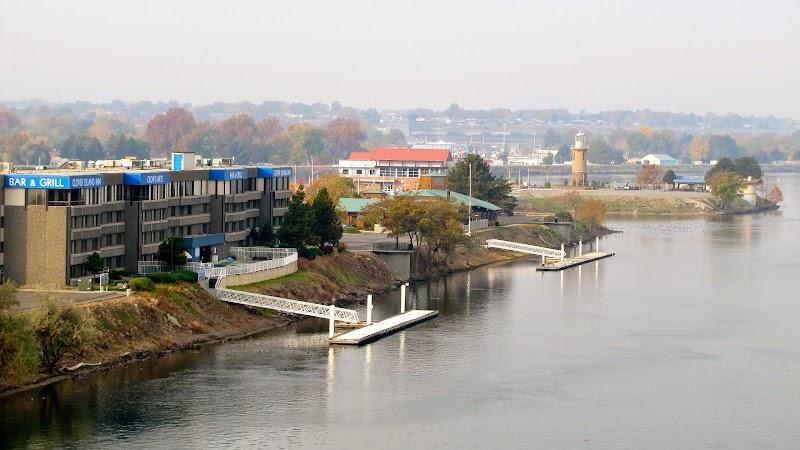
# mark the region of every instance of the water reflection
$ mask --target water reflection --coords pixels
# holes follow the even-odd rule
[[[110,371],[9,398],[0,402],[0,440],[3,446],[65,447],[315,447],[360,448],[393,447],[570,448],[591,445],[613,448],[646,447],[696,447],[700,443],[723,447],[794,447],[797,441],[796,418],[800,411],[800,355],[796,344],[800,327],[796,277],[800,270],[800,213],[788,206],[784,214],[714,219],[619,219],[610,225],[625,232],[605,238],[602,246],[617,256],[556,274],[535,272],[538,261],[527,259],[412,285],[410,305],[439,310],[441,317],[360,348],[328,348],[325,320],[304,321],[287,330]],[[375,297],[375,319],[384,318],[399,311],[399,290]],[[782,186],[787,198],[800,205],[800,185]]]

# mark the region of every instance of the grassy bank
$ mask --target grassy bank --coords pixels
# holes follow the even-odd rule
[[[485,265],[509,261],[532,256],[527,254],[483,247],[487,239],[497,239],[556,249],[560,248],[562,238],[546,225],[532,224],[520,224],[491,228],[475,233],[472,237],[449,252],[445,264],[435,265],[428,265],[427,270],[422,270],[422,262],[418,263],[418,268],[415,279],[425,279],[471,269]],[[605,228],[600,227],[592,231],[582,231],[583,240],[590,240],[598,235],[602,236],[613,232]],[[576,245],[577,241],[572,240],[566,245]]]
[[[363,297],[369,293],[389,290],[395,283],[395,276],[389,267],[379,258],[374,255],[346,252],[312,260],[299,259],[297,273],[280,278],[252,284],[230,287],[234,289],[317,303],[329,304],[331,300],[339,300],[344,302]]]
[[[84,313],[91,328],[93,339],[62,359],[58,365],[60,369],[56,374],[46,373],[38,361],[41,348],[27,346],[19,361],[26,362],[13,371],[0,370],[0,391],[9,394],[21,388],[54,381],[88,371],[106,368],[208,343],[236,339],[289,324],[297,318],[266,310],[223,303],[194,283],[159,284],[153,292],[141,292],[134,296],[72,307]],[[300,259],[298,272],[284,277],[237,288],[245,290],[313,302],[328,303],[333,299],[347,301],[362,297],[367,293],[388,290],[395,284],[394,273],[379,259],[374,256],[346,253],[318,258],[312,261]],[[12,313],[14,318],[27,324],[20,325],[20,331],[29,337],[34,335],[33,326],[40,311]],[[63,369],[83,362],[101,365],[84,367],[72,374]]]
[[[695,215],[712,214],[716,211],[710,194],[690,192],[666,191],[625,191],[603,190],[580,191],[580,197],[584,199],[598,199],[605,205],[607,213],[612,214],[671,215]],[[540,212],[555,213],[561,211],[572,211],[573,207],[566,200],[562,192],[558,190],[549,191],[531,191],[521,194],[518,198],[519,202],[518,211],[525,212]]]

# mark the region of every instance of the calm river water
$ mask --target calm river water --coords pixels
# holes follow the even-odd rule
[[[225,344],[118,369],[0,400],[0,442],[2,446],[141,447],[200,448],[204,447],[465,448],[597,447],[612,448],[686,448],[708,446],[734,448],[797,448],[800,433],[800,175],[777,175],[784,191],[787,205],[778,213],[721,219],[613,220],[610,226],[623,232],[606,238],[601,245],[618,254],[612,258],[561,273],[537,273],[531,259],[483,268],[417,286],[410,299],[419,308],[438,308],[441,317],[360,348],[326,346],[326,324],[313,321],[242,342]],[[377,318],[397,312],[399,293],[395,292],[378,300]]]

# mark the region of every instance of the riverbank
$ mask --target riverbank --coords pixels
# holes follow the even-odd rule
[[[221,342],[241,339],[291,324],[303,318],[260,309],[228,304],[220,301],[196,284],[180,283],[176,284],[159,284],[153,292],[138,293],[134,296],[75,306],[84,309],[91,318],[97,333],[96,343],[63,360],[60,367],[72,367],[82,363],[88,364],[73,372],[65,370],[57,374],[33,373],[0,383],[0,397],[65,379],[169,354],[173,352]],[[230,287],[240,290],[318,303],[345,306],[363,301],[368,293],[379,294],[396,288],[399,282],[393,272],[379,257],[365,253],[344,252],[311,260],[299,259],[297,272],[283,277],[252,284]],[[530,257],[526,254],[484,248],[486,239],[499,239],[552,248],[560,247],[561,237],[545,225],[519,224],[481,230],[450,252],[446,263],[414,277],[417,282],[492,264]],[[585,240],[611,232],[604,228],[583,235]],[[20,312],[32,316],[36,311]]]
[[[601,226],[591,230],[584,230],[580,236],[573,234],[572,238],[566,241],[558,234],[544,224],[515,224],[498,227],[494,227],[476,232],[469,240],[459,245],[449,253],[444,264],[429,267],[427,271],[416,270],[415,281],[422,281],[491,264],[532,257],[533,255],[497,249],[485,248],[485,242],[489,239],[497,239],[550,248],[559,249],[562,241],[569,247],[578,245],[578,239],[582,238],[584,242],[593,240],[597,236],[603,236],[616,232]]]
[[[597,199],[603,202],[608,214],[619,215],[687,216],[712,215],[734,213],[739,214],[754,213],[777,208],[775,205],[760,199],[756,206],[752,206],[741,200],[735,203],[731,210],[724,212],[720,211],[714,198],[710,193],[704,192],[649,190],[626,191],[622,190],[598,189],[576,191],[582,199]],[[564,198],[567,189],[543,189],[521,191],[516,194],[519,202],[518,211],[522,213],[529,212],[540,212],[555,213],[559,211],[569,211],[574,208]]]
[[[63,359],[59,367],[72,367],[82,363],[88,364],[73,372],[64,369],[56,374],[34,372],[18,373],[0,380],[0,397],[5,396],[72,377],[81,377],[88,373],[165,355],[173,352],[221,342],[241,339],[291,324],[301,318],[267,310],[228,304],[220,301],[196,284],[180,283],[176,284],[157,284],[155,291],[138,293],[134,296],[75,306],[85,311],[94,325],[96,336],[94,343]],[[236,287],[244,290],[328,304],[332,301],[342,304],[349,304],[370,292],[383,292],[397,285],[391,269],[375,256],[346,252],[312,260],[300,259],[298,273],[254,285]],[[26,311],[17,313],[32,318],[37,311]]]

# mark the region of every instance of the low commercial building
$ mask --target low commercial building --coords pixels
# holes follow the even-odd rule
[[[339,160],[338,171],[341,176],[352,178],[356,187],[357,191],[373,189],[379,189],[389,193],[397,190],[412,190],[420,188],[420,177],[432,175],[445,175],[452,161],[450,151],[446,149],[390,148],[376,148],[369,151],[352,152],[347,160]]]
[[[678,165],[679,161],[669,155],[665,154],[649,154],[644,157],[638,160],[638,164],[645,165]]]
[[[22,171],[0,174],[3,179],[2,211],[4,218],[1,236],[14,236],[3,247],[5,261],[15,261],[4,266],[4,276],[20,284],[61,285],[88,274],[85,264],[89,255],[97,251],[108,268],[136,272],[140,261],[155,261],[159,243],[172,236],[182,236],[194,261],[206,262],[227,256],[231,247],[251,245],[251,231],[265,223],[280,226],[288,205],[291,168],[281,167],[198,166],[194,153],[173,154],[172,168],[154,167],[147,169],[110,168]]]

